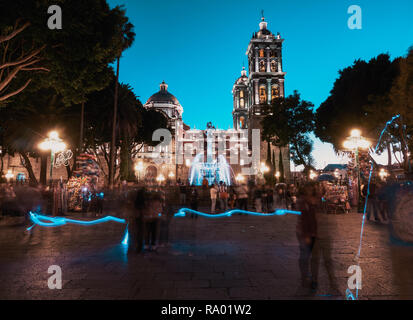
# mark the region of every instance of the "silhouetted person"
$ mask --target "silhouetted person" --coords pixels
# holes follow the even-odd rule
[[[197,211],[198,211],[198,207],[199,197],[197,189],[194,187],[192,187],[190,191],[190,206],[192,210]],[[198,218],[198,215],[193,213],[191,213],[191,218]]]
[[[300,188],[298,204],[298,209],[301,213],[297,220],[296,233],[300,246],[299,269],[300,267],[302,285],[307,287],[309,283],[314,290],[317,286],[317,281],[312,277],[315,272],[315,266],[316,262],[312,253],[314,247],[316,242],[317,234],[317,230],[316,207],[318,203],[317,194],[317,185],[314,183],[309,183]],[[309,269],[310,259],[312,263],[311,273]]]

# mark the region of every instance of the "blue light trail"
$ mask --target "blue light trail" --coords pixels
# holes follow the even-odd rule
[[[230,217],[234,214],[245,214],[257,216],[280,216],[288,214],[301,215],[301,212],[297,211],[293,211],[284,209],[276,209],[274,212],[270,213],[261,213],[248,211],[237,209],[231,210],[223,213],[215,214],[210,214],[197,211],[187,208],[182,208],[173,216],[178,217],[185,217],[187,213],[195,214],[208,218],[215,218]]]
[[[369,176],[368,183],[367,191],[363,213],[362,223],[361,227],[360,238],[359,246],[357,255],[356,256],[357,265],[359,266],[359,260],[361,253],[362,244],[364,228],[367,209],[369,194],[370,196],[370,186],[374,165],[373,161],[371,161]],[[387,122],[379,137],[378,141],[374,150],[374,153],[377,153],[377,151],[381,143],[381,140],[389,125],[391,125],[394,121],[400,117],[400,115],[395,115],[392,119]],[[357,300],[358,298],[358,285],[356,288],[356,298],[349,289],[347,289],[346,294],[347,301],[348,300]]]
[[[88,226],[90,225],[94,225],[111,221],[124,224],[126,223],[125,219],[121,219],[116,217],[111,216],[107,216],[99,219],[87,221],[81,220],[77,220],[61,217],[52,217],[30,212],[29,215],[31,220],[34,224],[33,226],[27,229],[28,231],[36,225],[47,227],[57,227],[62,226],[68,224],[76,224]]]

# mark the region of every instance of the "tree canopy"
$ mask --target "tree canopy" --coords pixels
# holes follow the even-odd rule
[[[388,54],[381,54],[367,62],[360,60],[355,61],[354,64],[340,71],[338,79],[336,80],[328,98],[321,104],[316,113],[316,126],[315,133],[322,141],[332,143],[336,150],[342,149],[342,144],[352,128],[357,128],[361,130],[363,135],[375,143],[387,121],[397,114],[402,115],[387,131],[378,152],[380,152],[387,148],[390,165],[392,152],[401,151],[404,157],[400,162],[406,170],[409,170],[409,151],[413,146],[412,138],[413,134],[413,49],[410,48],[406,57],[395,58],[392,62]]]
[[[302,100],[298,92],[294,91],[293,95],[283,98],[278,98],[274,99],[271,108],[271,113],[263,119],[262,123],[263,127],[263,138],[274,145],[282,147],[286,146],[290,146],[291,157],[296,165],[302,165],[305,167],[309,167],[313,165],[313,159],[311,155],[313,143],[309,136],[314,129],[314,116],[313,109],[314,105],[308,101]]]
[[[0,94],[0,98],[14,99],[16,95],[8,96],[24,87],[24,91],[32,94],[41,88],[53,88],[61,98],[65,105],[76,104],[85,100],[85,96],[89,93],[106,87],[111,78],[111,71],[109,66],[119,55],[125,45],[125,38],[129,40],[128,45],[133,41],[132,27],[125,15],[125,10],[121,7],[110,8],[106,1],[98,0],[83,1],[79,0],[60,0],[53,2],[62,8],[63,22],[62,30],[50,30],[46,24],[50,16],[47,12],[50,2],[43,0],[28,1],[22,0],[2,0],[0,7],[0,63]],[[1,82],[7,80],[10,75],[14,75],[14,79],[7,84],[7,88],[2,88]],[[24,60],[31,57],[26,63],[20,61]]]
[[[316,113],[316,123],[315,134],[324,142],[332,143],[336,150],[341,150],[343,142],[353,128],[359,128],[366,137],[374,136],[380,126],[375,119],[375,113],[382,112],[382,107],[378,106],[379,110],[369,111],[366,108],[374,97],[381,96],[390,91],[393,82],[397,74],[397,63],[390,61],[390,56],[386,54],[382,54],[367,62],[360,60],[355,61],[353,65],[344,69],[339,71],[339,78],[336,80],[328,98],[321,104]]]

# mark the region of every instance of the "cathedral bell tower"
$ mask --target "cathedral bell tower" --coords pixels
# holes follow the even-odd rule
[[[247,49],[246,54],[248,58],[248,87],[250,98],[250,103],[248,109],[248,127],[250,140],[251,142],[251,134],[253,129],[260,129],[262,134],[262,129],[261,122],[266,115],[270,114],[272,100],[278,97],[284,97],[284,81],[285,73],[282,66],[282,44],[284,40],[278,32],[275,36],[267,27],[267,23],[263,16],[259,25],[259,31],[254,33]],[[261,139],[260,154],[261,162],[264,162],[275,155],[278,156],[281,151],[282,155],[284,168],[289,168],[289,151],[287,147],[280,149],[274,146],[268,147],[268,143]],[[279,166],[277,156],[277,169]],[[267,155],[269,149],[271,154]]]
[[[235,83],[232,91],[234,104],[233,107],[233,113],[234,129],[238,130],[239,129],[248,129],[248,111],[250,103],[247,73],[244,66],[241,72],[241,77],[238,78]]]

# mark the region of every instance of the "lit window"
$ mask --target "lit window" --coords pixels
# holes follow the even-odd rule
[[[275,87],[272,87],[272,99],[278,98],[279,96],[279,88]]]
[[[266,90],[265,86],[261,86],[259,90],[260,102],[261,103],[266,103],[267,99],[266,94]]]
[[[244,96],[244,91],[240,91],[240,98],[243,98]]]
[[[265,72],[265,62],[264,61],[260,61],[259,70],[261,72]]]
[[[244,100],[242,97],[240,100],[240,107],[243,108],[244,108]]]
[[[277,66],[276,61],[272,60],[271,63],[271,72],[276,72],[277,70]]]
[[[259,57],[264,57],[264,49],[260,49],[259,53]]]

